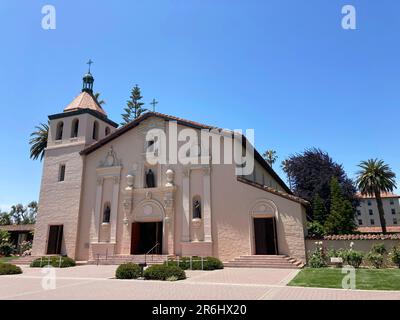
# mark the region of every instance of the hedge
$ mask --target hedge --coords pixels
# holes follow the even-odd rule
[[[6,275],[21,274],[22,272],[21,268],[15,265],[7,263],[0,263],[0,275]]]
[[[213,257],[209,257],[203,258],[203,265],[201,261],[202,257],[192,257],[192,266],[190,269],[190,257],[183,257],[179,259],[179,264],[177,260],[170,261],[163,263],[167,265],[179,266],[181,269],[186,270],[207,270],[207,271],[219,269],[223,269],[224,267],[222,262],[218,259]]]
[[[164,281],[166,280],[170,281],[181,280],[186,279],[186,276],[185,271],[180,268],[176,266],[168,265],[170,266],[168,266],[164,264],[162,265],[153,265],[147,268],[144,272],[144,278],[147,280],[160,280]]]
[[[44,257],[35,259],[30,265],[30,267],[34,268],[38,268],[45,267],[49,265],[55,268],[66,268],[75,266],[76,264],[74,260],[68,257],[53,256],[51,257]],[[61,264],[60,261],[60,257],[61,259]]]
[[[131,263],[125,263],[127,264],[122,264],[117,268],[116,273],[116,278],[119,279],[137,279],[141,274],[141,269],[137,264]]]

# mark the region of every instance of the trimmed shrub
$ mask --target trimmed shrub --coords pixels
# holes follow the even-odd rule
[[[371,248],[371,252],[382,255],[384,255],[387,251],[385,247],[384,243],[379,243],[381,244],[374,244]]]
[[[375,268],[380,269],[383,265],[384,261],[384,257],[382,254],[373,252],[372,251],[367,255],[367,259]]]
[[[15,247],[10,243],[9,242],[5,242],[1,244],[0,245],[0,255],[2,255],[8,257],[12,255],[15,251]]]
[[[0,263],[0,275],[6,275],[21,274],[22,272],[21,268],[15,265],[7,263]]]
[[[30,265],[30,267],[35,268],[40,268],[45,267],[49,265],[55,268],[63,268],[74,267],[76,264],[74,260],[68,257],[53,256],[51,257],[44,257],[35,259]],[[61,262],[60,260],[61,257]]]
[[[130,263],[125,263],[127,264],[122,264],[117,268],[116,273],[116,278],[119,279],[136,279],[141,276],[141,269],[138,264]]]
[[[351,266],[355,268],[359,268],[362,263],[364,256],[365,255],[361,252],[350,249],[347,252],[343,253],[344,258],[345,256],[345,261]]]
[[[169,279],[173,279],[173,281],[186,279],[186,276],[185,271],[180,268],[176,266],[162,264],[164,265],[153,265],[147,268],[144,272],[144,278],[147,280],[160,280],[164,281]]]
[[[322,238],[326,233],[323,225],[316,221],[312,221],[307,223],[307,228],[309,237],[314,238]]]
[[[212,257],[206,257],[206,259],[204,263],[204,270],[211,270],[222,269],[224,268],[223,264],[219,259]]]
[[[192,270],[204,270],[209,271],[219,269],[223,269],[224,267],[222,262],[218,259],[213,257],[209,257],[203,258],[203,265],[201,261],[201,257],[194,256],[193,258],[192,256]],[[190,257],[183,257],[179,259],[179,265],[177,260],[165,262],[164,264],[167,265],[177,266],[181,268],[183,270],[189,270],[190,268]]]
[[[400,249],[397,247],[393,247],[389,254],[391,260],[393,264],[400,268]]]

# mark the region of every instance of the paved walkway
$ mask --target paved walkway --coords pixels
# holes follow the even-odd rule
[[[209,300],[234,299],[241,300],[252,299],[303,299],[307,300],[314,299],[400,299],[400,292],[380,291],[370,291],[289,287],[285,285],[297,274],[298,270],[276,269],[242,269],[228,268],[211,272],[201,271],[187,271],[188,279],[183,281],[169,282],[134,280],[120,280],[114,279],[116,266],[79,266],[74,268],[62,269],[53,269],[56,273],[55,289],[51,288],[52,283],[48,278],[48,274],[42,274],[42,269],[23,267],[24,273],[20,275],[0,277],[0,299],[104,299],[108,300],[117,299],[145,299],[162,300],[175,299],[179,300],[188,299],[196,300],[200,299]],[[43,286],[49,288],[44,290]]]

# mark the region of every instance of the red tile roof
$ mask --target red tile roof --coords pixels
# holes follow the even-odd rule
[[[310,205],[311,204],[307,201],[301,198],[287,193],[282,191],[277,190],[271,187],[262,185],[253,181],[247,179],[243,177],[237,177],[238,181],[249,185],[260,189],[274,194],[282,197],[299,203],[305,206],[306,206]]]
[[[9,231],[9,232],[16,231],[33,231],[35,228],[35,224],[23,224],[17,225],[13,224],[15,225],[8,225],[0,226],[0,230]]]
[[[381,192],[381,197],[384,198],[400,198],[400,195],[396,195],[396,194],[389,192],[388,193],[384,192],[382,194]],[[375,199],[375,196],[373,195],[362,195],[361,193],[357,193],[356,196],[357,198],[362,199]]]
[[[380,233],[382,232],[382,228],[380,227],[360,227],[357,229],[359,232],[366,233]],[[400,232],[400,226],[387,226],[387,232]]]
[[[325,236],[324,235],[323,240],[400,240],[400,233],[395,233],[391,234],[363,234],[343,235],[331,235]]]
[[[104,115],[106,115],[106,113],[103,109],[98,103],[95,97],[91,94],[87,92],[81,92],[64,110],[64,112],[77,111],[75,110],[84,109],[90,109],[98,112]]]

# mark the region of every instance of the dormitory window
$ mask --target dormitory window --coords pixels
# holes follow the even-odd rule
[[[64,126],[63,122],[59,122],[57,125],[56,136],[56,140],[62,140],[63,132],[63,124]]]
[[[75,138],[78,137],[79,124],[79,120],[77,119],[76,119],[73,121],[71,133],[71,138]]]
[[[110,129],[111,128],[107,127],[105,129],[105,136],[108,136],[110,133]]]
[[[371,225],[374,225],[375,223],[374,219],[371,219],[370,222]]]
[[[357,210],[357,215],[360,216],[361,216],[361,211],[359,210]]]
[[[97,121],[95,121],[93,125],[93,132],[92,137],[94,140],[98,140],[98,136],[99,128],[98,128],[99,126]]]
[[[398,218],[393,218],[393,224],[396,225],[398,224],[397,219]]]
[[[392,215],[395,215],[396,213],[395,209],[392,208],[391,211]]]
[[[373,210],[371,209],[369,209],[369,215],[373,215]]]
[[[362,220],[358,220],[358,224],[361,225],[363,224]]]
[[[60,165],[59,172],[59,177],[58,181],[61,182],[65,180],[65,171],[66,167],[63,163],[63,165]]]
[[[368,206],[371,206],[372,204],[370,200],[368,200]]]

